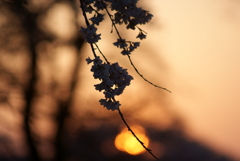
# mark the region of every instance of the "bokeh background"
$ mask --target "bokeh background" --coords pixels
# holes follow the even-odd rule
[[[240,0],[213,0],[209,1],[197,0],[172,0],[164,1],[152,0],[147,2],[142,0],[138,4],[154,15],[153,20],[141,28],[148,33],[147,39],[142,41],[140,48],[133,53],[131,57],[141,74],[153,83],[169,89],[172,93],[153,87],[136,74],[126,57],[122,56],[119,50],[111,44],[116,41],[117,36],[115,32],[111,33],[111,22],[106,19],[99,27],[98,32],[102,34],[102,38],[98,45],[110,62],[118,62],[134,77],[131,86],[127,87],[123,95],[117,98],[122,104],[121,109],[126,119],[138,136],[144,135],[149,147],[160,160],[169,161],[189,160],[202,161],[215,161],[240,160],[240,128],[239,124],[240,118],[239,84],[240,74]],[[25,1],[3,0],[0,3],[0,127],[0,160],[6,161],[15,160],[73,161],[78,160],[155,160],[152,156],[145,151],[137,154],[131,153],[125,149],[119,149],[119,146],[125,144],[131,146],[136,145],[126,138],[118,141],[120,145],[115,144],[120,133],[124,131],[125,126],[117,112],[108,111],[99,104],[98,100],[103,98],[103,94],[94,90],[94,85],[99,81],[93,79],[90,67],[85,60],[88,56],[93,58],[89,45],[83,41],[79,32],[80,26],[85,26],[79,6],[79,1],[61,0],[37,0]],[[134,41],[138,31],[127,31],[124,26],[118,26],[122,37]]]

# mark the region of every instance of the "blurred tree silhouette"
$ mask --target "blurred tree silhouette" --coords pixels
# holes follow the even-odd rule
[[[56,3],[60,3],[64,1],[39,2],[29,1],[30,2],[15,0],[17,1],[1,1],[1,16],[2,20],[1,25],[1,64],[1,80],[4,84],[0,87],[1,93],[1,103],[7,102],[9,106],[13,107],[16,111],[16,107],[10,104],[9,97],[15,90],[19,90],[19,94],[23,99],[21,112],[23,115],[23,125],[29,153],[32,160],[39,161],[41,158],[37,144],[38,137],[34,130],[34,123],[36,119],[36,111],[34,108],[36,104],[41,103],[36,99],[40,99],[51,89],[56,92],[58,86],[62,87],[57,81],[51,80],[51,83],[46,85],[41,79],[44,79],[44,76],[39,65],[44,56],[40,55],[43,48],[47,48],[45,44],[56,44],[56,46],[65,46],[75,48],[76,51],[79,51],[83,44],[83,39],[79,36],[64,40],[65,39],[60,40],[57,36],[43,31],[40,28],[41,23],[39,19],[45,13]],[[76,62],[72,70],[69,85],[66,89],[64,98],[61,96],[52,96],[56,101],[57,110],[55,115],[54,115],[56,127],[56,136],[54,142],[55,155],[54,160],[64,160],[64,147],[62,137],[63,132],[64,134],[64,125],[73,96],[74,91],[77,81],[77,74],[79,70],[79,53],[76,54]],[[65,1],[65,5],[71,8],[75,15],[76,15],[76,1]],[[51,69],[53,68],[48,68],[46,72],[56,72]],[[47,94],[49,98],[51,94]],[[74,18],[76,23],[76,16]],[[43,89],[47,87],[48,89]]]
[[[138,156],[132,156],[122,152],[117,151],[113,144],[109,144],[108,141],[113,142],[118,130],[117,126],[110,126],[109,119],[101,119],[104,123],[90,130],[85,127],[74,130],[77,137],[73,137],[70,128],[76,126],[74,120],[72,108],[76,97],[76,91],[79,81],[79,71],[81,67],[81,51],[84,41],[77,33],[79,29],[78,23],[79,1],[71,0],[45,0],[47,1],[1,0],[0,5],[0,102],[1,109],[0,116],[1,126],[0,130],[7,131],[4,135],[0,136],[0,160],[30,160],[34,161],[47,160],[63,161],[70,160],[154,160],[142,154]],[[190,142],[180,135],[178,130],[168,130],[164,131],[153,131],[149,133],[150,138],[163,147],[164,154],[159,155],[161,160],[193,160],[227,161],[228,159],[212,152],[205,148],[195,143]],[[10,135],[18,142],[15,146],[7,136]],[[92,117],[98,117],[89,113],[89,125]],[[94,104],[89,102],[89,106],[97,106]],[[61,13],[60,16],[55,16],[55,13]],[[158,154],[159,147],[154,151]],[[111,117],[116,117],[113,113]]]

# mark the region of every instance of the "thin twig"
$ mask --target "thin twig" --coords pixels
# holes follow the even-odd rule
[[[90,24],[87,17],[86,13],[84,9],[82,0],[78,0],[80,1],[80,6],[82,10],[84,19],[85,19],[86,25],[89,26]],[[98,56],[96,54],[92,43],[89,43],[90,45],[95,58]]]
[[[143,79],[147,82],[155,87],[165,90],[171,93],[171,91],[163,87],[161,87],[157,85],[154,84],[145,78],[138,70],[135,66],[134,63],[133,63],[131,58],[130,55],[127,55],[130,62],[134,69],[141,78],[142,76],[142,80]]]
[[[94,44],[97,48],[99,52],[103,57],[108,64],[110,64],[106,57],[105,56],[101,51],[97,44],[98,43],[94,43]]]
[[[161,87],[157,85],[154,84],[147,79],[138,71],[136,67],[133,63],[129,54],[127,54],[129,60],[131,65],[132,65],[137,74],[144,80],[155,87],[162,89],[171,93],[171,91],[163,87]],[[102,3],[109,17],[112,22],[112,25],[116,32],[120,40],[123,40],[116,26],[116,25],[111,16],[112,16],[105,5],[103,1],[101,0]],[[146,32],[141,29],[138,27],[137,28],[146,33]],[[124,48],[123,48],[126,52],[128,50]]]
[[[130,127],[126,121],[119,107],[118,111],[121,118],[124,123],[128,129],[128,132],[129,130],[132,134],[134,136],[144,149],[148,151],[148,153],[152,155],[156,160],[160,160],[152,153],[152,150],[146,147],[143,142],[139,139]]]

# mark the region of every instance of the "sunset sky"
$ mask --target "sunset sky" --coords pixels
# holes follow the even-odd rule
[[[120,61],[120,64],[129,69],[129,71],[135,78],[131,86],[127,88],[122,98],[122,106],[123,110],[129,107],[137,109],[141,101],[145,101],[147,106],[141,117],[152,124],[158,124],[164,120],[159,121],[158,118],[163,118],[162,113],[158,107],[161,106],[177,114],[183,122],[186,135],[225,154],[235,158],[240,159],[240,128],[239,124],[240,120],[240,41],[240,1],[236,0],[170,0],[166,1],[160,0],[151,0],[151,3],[144,4],[144,1],[140,1],[154,16],[150,24],[142,27],[148,34],[147,39],[141,42],[141,47],[133,53],[132,58],[141,73],[150,80],[172,91],[172,93],[164,92],[154,88],[150,87],[135,74],[126,58],[121,56],[116,48],[111,44],[116,40],[116,36],[110,35],[111,26],[109,21],[103,22],[98,33],[102,33],[102,39],[98,44],[103,52],[108,58],[112,62]],[[80,99],[98,103],[98,100],[104,95],[95,91],[92,85],[99,81],[93,81],[92,75],[89,71],[90,67],[85,62],[86,57],[92,57],[88,43],[83,47],[83,59],[81,77],[81,90],[78,91]],[[134,38],[138,32],[134,31],[127,31],[123,27],[121,31],[124,38],[128,39]],[[56,12],[51,22],[57,23],[57,14],[60,22],[63,18],[60,13]],[[95,107],[89,107],[80,112],[88,110],[96,110]],[[167,102],[160,104],[158,100],[164,100],[166,98]],[[85,22],[80,17],[79,24],[81,25]],[[105,109],[101,109],[101,114],[105,115]],[[95,96],[96,100],[91,99],[93,93]]]
[[[172,109],[182,116],[188,134],[194,138],[203,141],[205,145],[210,145],[216,149],[240,159],[240,128],[239,124],[240,120],[240,59],[240,1],[236,0],[195,0],[193,1],[189,0],[177,1],[179,0],[159,1],[153,0],[147,5],[154,15],[153,23],[160,28],[148,29],[148,42],[151,41],[151,47],[156,49],[167,66],[168,74],[168,81],[166,85],[173,92],[169,96],[173,102]]]
[[[240,128],[239,124],[240,120],[240,50],[240,1],[236,0],[185,0],[181,1],[175,0],[151,0],[151,2],[143,6],[154,15],[153,19],[150,24],[142,27],[148,34],[147,39],[141,42],[141,48],[134,53],[132,57],[143,75],[151,80],[172,91],[171,94],[167,92],[165,94],[169,102],[166,106],[180,117],[184,124],[186,135],[218,151],[235,158],[240,159]],[[135,93],[128,92],[126,98],[131,97],[132,102],[143,98],[150,97],[149,93],[145,93],[141,85],[138,86],[139,77],[135,75],[135,79],[132,86],[136,87]],[[128,64],[125,59],[116,56],[112,53],[114,49],[103,39],[99,43],[104,53],[108,53],[111,61],[118,61],[120,58],[125,66]],[[103,34],[109,34],[110,30],[110,26],[104,26],[102,30]],[[135,34],[128,34],[129,31],[125,31],[125,37],[133,38]],[[84,84],[88,87],[92,82],[86,81],[92,79],[85,76],[87,79]],[[161,98],[154,90],[154,100]],[[149,118],[158,118],[150,116],[153,114],[160,114],[160,112],[150,112]],[[158,101],[152,105],[158,108]],[[110,41],[114,41],[113,37],[109,37]],[[135,97],[134,93],[140,94]],[[123,106],[128,104],[128,100]],[[129,66],[131,72],[133,72]],[[152,91],[148,89],[148,92]]]
[[[124,114],[127,114],[128,120],[143,123],[150,128],[156,128],[163,129],[171,126],[175,117],[181,121],[183,133],[189,138],[235,159],[240,160],[240,85],[240,0],[145,0],[140,0],[140,5],[145,9],[150,11],[154,16],[150,23],[139,27],[148,33],[146,40],[141,41],[141,46],[131,54],[131,58],[142,75],[152,82],[170,90],[172,93],[153,87],[141,79],[133,69],[127,58],[121,55],[120,50],[111,44],[117,40],[117,33],[110,34],[112,26],[109,20],[103,21],[97,32],[102,34],[98,44],[102,51],[111,63],[118,62],[135,78],[121,96],[116,98],[122,104],[121,108]],[[68,3],[60,2],[53,5],[37,19],[40,30],[53,36],[54,41],[43,40],[37,44],[36,51],[39,55],[38,69],[42,75],[43,83],[51,84],[52,79],[59,83],[61,88],[43,97],[43,103],[37,104],[37,110],[44,111],[55,111],[51,108],[57,106],[52,99],[52,95],[61,98],[70,93],[66,93],[77,58],[78,49],[72,43],[79,34],[79,26],[86,24],[80,11],[76,14]],[[74,97],[71,111],[75,120],[85,122],[89,128],[95,128],[107,120],[111,125],[120,120],[118,114],[99,106],[99,99],[104,98],[103,94],[95,90],[93,85],[100,82],[94,79],[90,70],[91,66],[86,63],[86,57],[94,58],[89,46],[86,42],[80,52],[80,62],[79,82],[74,92]],[[40,135],[53,136],[54,125],[45,120],[37,124]],[[127,40],[136,41],[137,31],[127,30],[123,26],[118,26],[122,37]],[[37,7],[49,4],[43,1],[32,1]],[[6,115],[12,124],[17,127],[12,120],[17,119],[12,115]],[[26,68],[25,64],[14,56],[21,68]],[[21,141],[17,132],[12,132],[17,141]],[[3,15],[0,19],[0,25],[6,23]],[[23,106],[17,101],[13,102],[13,106]],[[4,131],[0,129],[0,134]],[[118,124],[114,126],[122,126]]]

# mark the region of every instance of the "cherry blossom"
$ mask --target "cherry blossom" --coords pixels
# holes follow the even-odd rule
[[[102,82],[94,85],[96,90],[101,91],[99,92],[103,91],[105,98],[100,100],[100,104],[107,108],[109,110],[117,110],[120,105],[119,101],[115,101],[115,96],[122,94],[126,86],[129,86],[131,81],[134,78],[128,74],[127,69],[122,69],[124,68],[120,67],[118,63],[109,64],[107,63],[103,63],[103,62],[98,55],[97,57],[93,59],[87,58],[86,60],[88,64],[93,63],[91,70],[92,73],[93,71],[93,78],[98,79]]]

